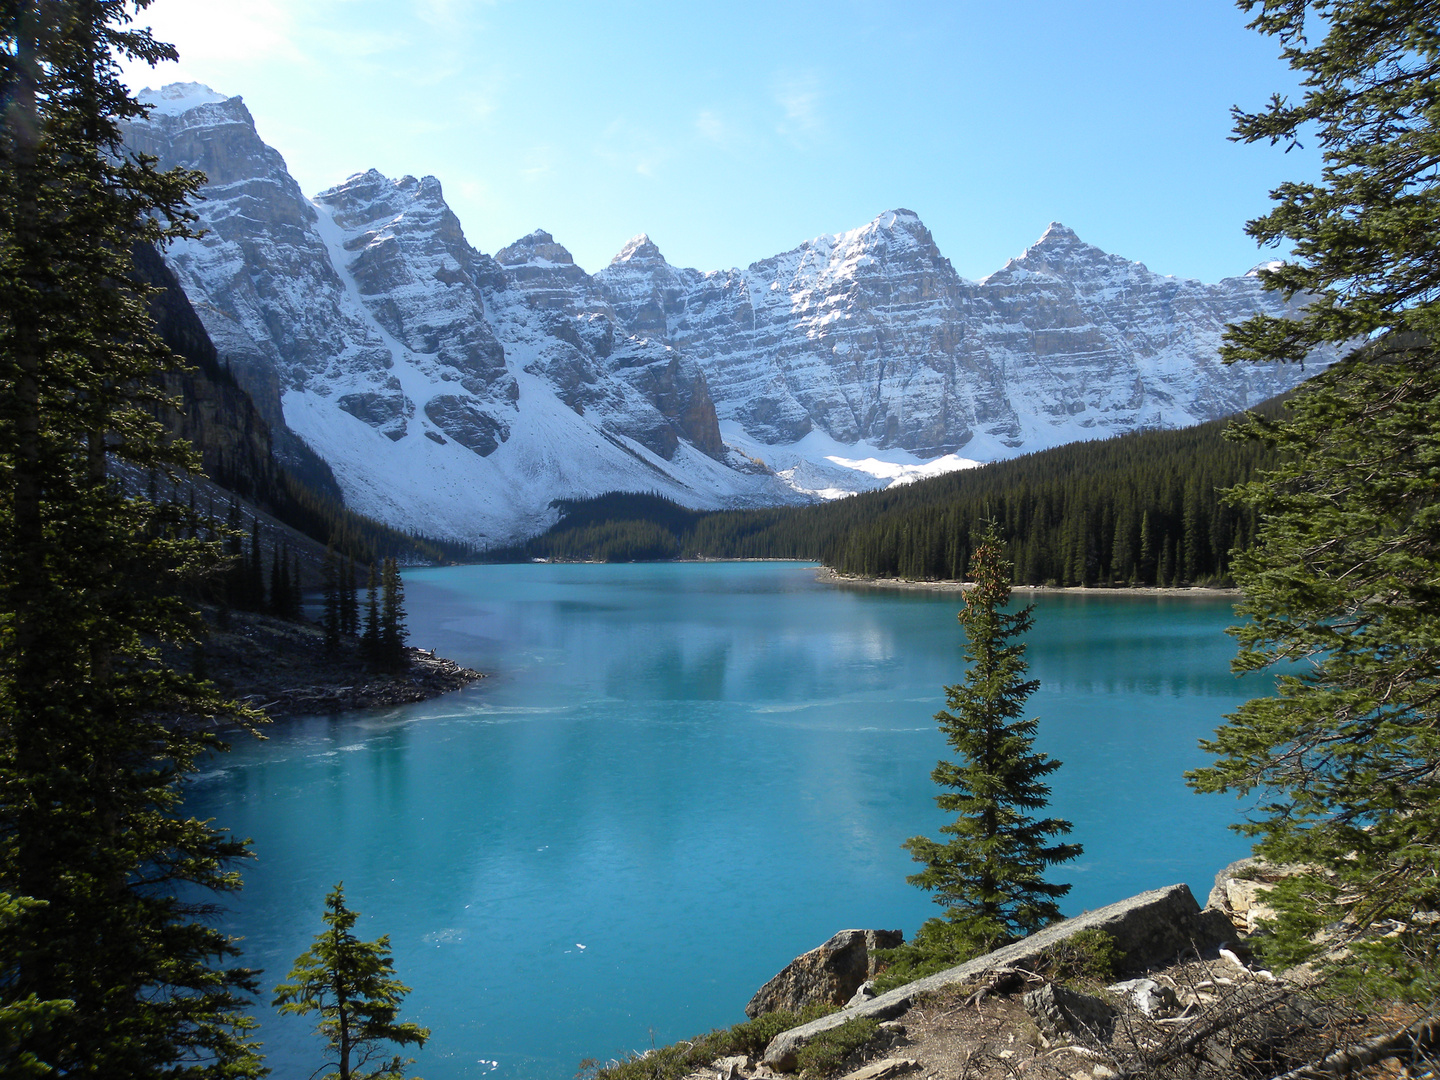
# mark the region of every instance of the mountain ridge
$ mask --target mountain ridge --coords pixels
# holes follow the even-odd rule
[[[979,283],[960,278],[916,213],[898,207],[847,233],[825,234],[741,268],[705,272],[671,266],[646,233],[630,239],[605,268],[589,275],[550,233],[538,228],[489,256],[472,248],[435,177],[389,179],[372,168],[306,199],[276,152],[261,140],[243,100],[187,83],[144,93],[160,107],[126,131],[130,145],[171,165],[202,168],[211,179],[197,208],[208,235],[174,245],[166,255],[217,346],[272,426],[287,426],[329,462],[351,505],[394,525],[486,544],[506,543],[542,529],[556,518],[551,503],[612,490],[651,490],[697,509],[794,503],[880,487],[913,469],[937,471],[1139,427],[1177,427],[1239,409],[1293,385],[1292,373],[1223,369],[1213,356],[1225,323],[1256,310],[1284,310],[1252,277],[1211,285],[1160,276],[1087,244],[1061,224]]]

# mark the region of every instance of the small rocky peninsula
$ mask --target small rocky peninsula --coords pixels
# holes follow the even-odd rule
[[[327,651],[323,632],[316,625],[247,612],[231,612],[223,616],[213,610],[206,612],[210,630],[203,646],[173,658],[177,664],[211,679],[225,694],[276,719],[299,715],[331,713],[420,702],[461,688],[486,677],[481,673],[436,655],[433,650],[406,648],[407,665],[395,671],[377,671],[363,659],[357,640],[345,637],[335,651]]]

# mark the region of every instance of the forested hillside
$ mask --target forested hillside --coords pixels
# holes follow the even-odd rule
[[[1216,583],[1229,580],[1231,548],[1249,546],[1256,529],[1255,513],[1226,506],[1219,494],[1269,463],[1268,451],[1254,442],[1225,439],[1226,420],[1179,431],[1138,433],[1095,442],[1077,443],[980,468],[813,507],[706,513],[690,511],[655,496],[620,494],[558,505],[564,516],[550,531],[524,545],[488,553],[490,561],[540,558],[627,561],[679,558],[782,558],[819,560],[843,573],[921,579],[964,579],[978,523],[997,521],[1019,584],[1075,585]],[[1274,414],[1280,406],[1271,401],[1261,411]]]

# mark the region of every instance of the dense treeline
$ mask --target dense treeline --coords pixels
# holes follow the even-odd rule
[[[592,500],[556,503],[563,520],[549,531],[521,546],[487,553],[491,561],[537,558],[630,561],[678,558],[771,558],[819,560],[843,573],[921,579],[966,578],[973,539],[983,521],[997,522],[1018,583],[1072,585],[1216,583],[1229,580],[1231,550],[1248,548],[1257,530],[1254,511],[1227,506],[1220,492],[1249,478],[1272,462],[1262,445],[1225,439],[1226,420],[1179,431],[1139,432],[1102,441],[1073,444],[980,468],[812,507],[705,513],[687,510],[655,495],[611,494]],[[1280,406],[1269,402],[1261,411],[1275,413]]]
[[[1231,549],[1248,547],[1256,533],[1254,511],[1227,506],[1219,493],[1250,478],[1264,454],[1256,445],[1224,440],[1222,423],[1182,432],[1148,432],[1095,443],[1081,443],[930,482],[933,488],[848,529],[825,554],[825,561],[841,573],[942,580],[967,577],[972,537],[986,519],[999,524],[1018,583],[1072,585],[1212,583],[1229,579]]]

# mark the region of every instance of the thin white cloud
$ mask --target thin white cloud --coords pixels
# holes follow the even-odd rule
[[[279,0],[249,0],[245,3],[226,3],[215,0],[159,0],[137,17],[137,24],[150,26],[158,40],[174,44],[179,52],[182,66],[205,67],[213,64],[246,61],[259,57],[295,63],[304,61],[303,51],[297,45],[296,5]]]
[[[809,141],[824,132],[824,122],[822,110],[823,96],[819,78],[813,72],[777,79],[772,95],[774,103],[780,107],[781,115],[775,126],[776,132],[795,141]]]
[[[650,131],[620,117],[608,124],[603,133],[603,140],[596,148],[596,155],[613,167],[647,177],[653,177],[657,171],[674,154],[669,146],[657,138]]]
[[[437,35],[426,34],[427,42],[414,40],[414,20],[398,19],[379,29],[356,18],[355,0],[158,0],[137,16],[137,23],[151,27],[157,39],[175,45],[181,61],[165,65],[151,75],[146,65],[126,65],[123,70],[131,85],[198,77],[203,81],[231,77],[239,71],[253,81],[266,71],[307,69],[333,79],[366,78],[395,58],[415,55]],[[444,4],[445,0],[416,0],[428,9]],[[215,88],[243,95],[251,86]],[[447,46],[453,46],[456,34],[442,35]],[[426,70],[437,66],[427,61]]]
[[[808,131],[815,129],[819,123],[817,112],[819,97],[818,93],[812,90],[793,90],[777,95],[777,101],[783,108],[788,126]]]
[[[717,144],[722,144],[728,141],[730,128],[726,121],[718,112],[711,110],[702,110],[696,118],[695,123],[696,130],[702,138]]]
[[[522,175],[533,180],[546,176],[553,172],[559,155],[554,146],[547,144],[540,144],[527,149],[522,156],[522,163],[518,171]]]
[[[406,37],[388,30],[380,31],[328,26],[310,29],[311,44],[335,55],[353,60],[367,60],[398,52],[403,54],[409,50],[411,43]]]
[[[448,33],[463,33],[467,36],[481,26],[477,18],[477,9],[495,7],[498,0],[412,0],[412,9],[416,17],[430,26]]]
[[[463,198],[475,203],[489,203],[494,196],[490,185],[482,181],[473,179],[461,180],[456,186],[456,190]]]
[[[493,96],[481,92],[471,91],[463,93],[452,99],[452,104],[457,113],[474,120],[485,120],[492,116],[497,110],[498,106]]]

